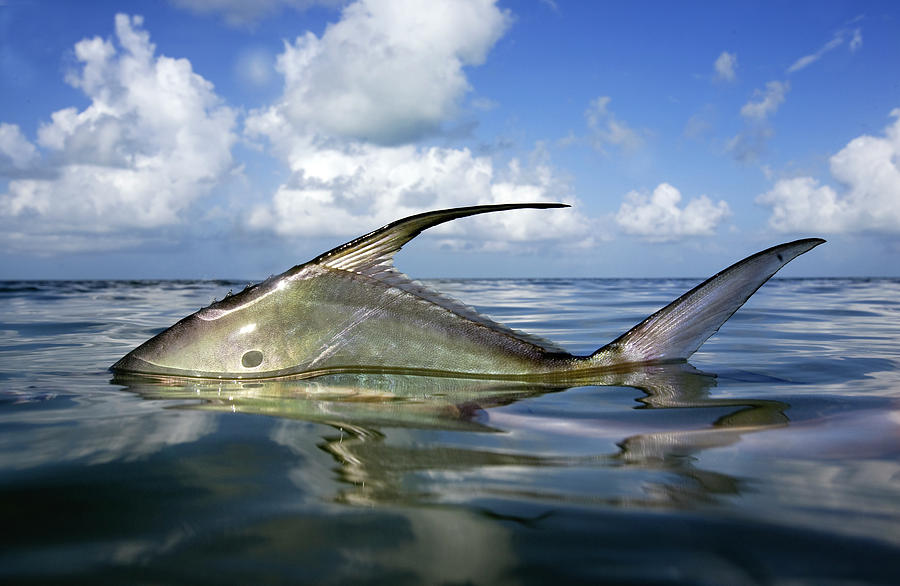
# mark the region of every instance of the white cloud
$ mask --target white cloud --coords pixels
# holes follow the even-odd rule
[[[714,68],[717,80],[732,82],[736,80],[736,75],[737,59],[736,54],[723,51],[718,57],[714,63]]]
[[[424,148],[411,145],[385,146],[356,142],[327,145],[307,142],[295,137],[291,146],[281,145],[294,175],[277,189],[270,203],[255,207],[249,217],[249,227],[259,230],[270,230],[282,236],[358,235],[404,216],[436,209],[469,205],[515,202],[574,202],[566,185],[555,176],[549,166],[539,164],[526,173],[515,159],[505,170],[497,171],[491,158],[474,156],[469,150],[435,147]],[[441,234],[444,242],[455,247],[506,248],[513,242],[526,245],[533,240],[560,240],[577,246],[589,244],[595,235],[589,220],[576,210],[504,212],[436,228],[430,233]]]
[[[35,146],[25,138],[17,125],[4,123],[0,123],[0,173],[10,167],[18,169],[26,169],[33,165],[39,157]]]
[[[756,201],[773,209],[768,224],[776,230],[783,232],[842,233],[860,233],[870,231],[900,234],[900,135],[900,108],[890,112],[897,119],[886,128],[883,138],[866,135],[855,138],[829,160],[832,177],[844,187],[841,193],[811,177],[801,177],[779,180],[770,191],[759,196]]]
[[[778,180],[773,189],[757,198],[757,203],[772,206],[773,211],[769,221],[770,226],[781,232],[801,232],[813,227],[817,232],[826,233],[841,231],[839,217],[845,213],[844,206],[838,204],[836,192],[830,187],[821,185],[810,176]]]
[[[835,33],[830,40],[823,45],[819,50],[814,53],[803,56],[798,59],[787,69],[787,73],[791,74],[801,70],[818,61],[827,53],[842,45],[848,35],[852,35],[849,44],[850,51],[854,52],[860,48],[862,44],[862,36],[860,27],[850,31],[843,29]]]
[[[38,144],[47,152],[43,172],[9,181],[8,191],[0,196],[0,220],[5,226],[3,239],[11,246],[45,252],[62,247],[105,248],[134,240],[133,229],[153,228],[178,223],[187,207],[227,176],[232,167],[231,147],[235,140],[235,112],[221,104],[210,83],[192,71],[190,61],[154,55],[155,49],[139,17],[115,16],[116,42],[97,38],[81,40],[75,47],[75,55],[81,67],[67,76],[67,82],[85,93],[92,103],[82,111],[70,107],[53,113],[50,121],[39,127]],[[66,245],[65,234],[73,236]]]
[[[360,0],[344,8],[341,20],[328,26],[320,38],[310,32],[285,45],[285,51],[278,57],[278,70],[285,75],[283,114],[297,129],[382,144],[398,144],[418,139],[436,131],[442,122],[455,114],[462,96],[470,89],[462,67],[482,63],[490,49],[508,27],[511,16],[495,6],[494,0],[436,0],[431,2],[378,0]]]
[[[340,6],[345,0],[196,0],[171,0],[175,5],[201,15],[220,15],[228,25],[241,28],[253,27],[261,21],[265,19],[276,15],[286,8],[302,11],[315,5]]]
[[[745,121],[745,128],[727,142],[726,148],[738,161],[747,162],[755,160],[765,151],[768,140],[772,138],[774,132],[768,122],[768,118],[775,113],[784,101],[786,93],[790,90],[790,82],[773,80],[766,83],[765,90],[754,90],[754,98],[744,104],[740,112]]]
[[[617,146],[627,151],[637,150],[643,143],[643,139],[640,134],[615,116],[608,107],[612,99],[608,96],[600,96],[591,101],[585,115],[591,134],[591,140],[595,149],[604,153],[607,145]]]
[[[440,208],[490,203],[574,201],[566,184],[558,178],[545,161],[537,161],[526,170],[515,160],[500,169],[490,157],[475,156],[467,149],[418,146],[411,143],[453,116],[457,102],[468,87],[461,65],[481,62],[508,24],[508,16],[489,1],[402,4],[365,0],[347,7],[340,22],[330,25],[320,39],[310,33],[285,47],[278,64],[286,80],[284,94],[276,105],[250,113],[244,131],[250,139],[267,138],[273,152],[289,166],[292,177],[277,188],[270,202],[253,208],[248,220],[249,227],[286,236],[357,235],[407,215]],[[578,210],[505,212],[438,227],[430,233],[439,235],[446,245],[465,248],[527,248],[533,240],[554,240],[575,246],[588,244],[600,234]]]
[[[733,137],[728,143],[726,148],[740,161],[745,162],[754,160],[765,150],[766,144],[774,134],[767,121],[779,108],[784,101],[787,93],[790,89],[790,82],[774,80],[767,82],[764,90],[755,90],[753,97],[739,110],[747,125],[744,130]],[[852,30],[840,29],[817,52],[800,57],[785,72],[790,75],[806,68],[818,61],[826,54],[844,44],[850,36],[848,46],[851,52],[858,50],[862,43],[862,35],[860,27]]]
[[[756,121],[761,121],[767,119],[770,115],[775,113],[784,100],[786,94],[790,87],[788,82],[772,81],[767,82],[765,91],[757,90],[754,93],[754,97],[758,98],[757,101],[748,101],[741,109],[740,113],[744,118]]]
[[[712,235],[720,223],[731,214],[728,204],[724,200],[714,204],[705,194],[692,199],[682,208],[677,207],[682,197],[678,189],[667,183],[660,183],[650,195],[634,191],[627,193],[615,218],[617,223],[626,233],[639,236],[650,242],[666,242],[678,240],[686,237]]]

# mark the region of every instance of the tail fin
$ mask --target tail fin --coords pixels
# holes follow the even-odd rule
[[[720,272],[683,295],[592,355],[589,360],[600,367],[614,364],[685,361],[771,277],[786,264],[798,256],[825,242],[821,239],[810,238],[779,245],[755,254]]]

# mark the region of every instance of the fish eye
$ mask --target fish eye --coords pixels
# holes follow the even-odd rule
[[[263,359],[263,355],[261,351],[257,350],[252,350],[243,354],[241,361],[242,365],[247,368],[253,368],[258,366],[262,363]]]

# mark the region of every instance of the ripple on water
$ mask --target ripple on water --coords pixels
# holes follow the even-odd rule
[[[768,284],[694,356],[692,368],[668,366],[584,381],[577,386],[348,374],[302,381],[191,381],[114,379],[106,368],[125,353],[182,317],[247,284],[242,281],[0,282],[0,495],[0,519],[9,530],[0,539],[0,576],[9,583],[58,578],[84,582],[207,582],[213,574],[243,583],[269,576],[271,581],[423,583],[538,583],[545,581],[652,583],[899,583],[900,572],[900,460],[900,279],[787,279]],[[591,352],[699,282],[691,279],[432,280],[428,283],[506,323],[565,344],[572,351]]]

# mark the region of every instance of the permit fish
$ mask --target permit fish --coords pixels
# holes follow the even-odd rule
[[[209,379],[305,378],[336,373],[393,373],[495,379],[564,379],[641,365],[686,361],[754,292],[787,263],[825,241],[815,238],[796,240],[754,254],[711,277],[593,353],[582,356],[572,354],[550,342],[503,326],[465,305],[405,276],[394,267],[393,256],[408,242],[428,228],[463,217],[515,209],[541,209],[569,207],[558,203],[520,203],[463,207],[427,212],[397,220],[189,315],[128,353],[111,367],[114,372]]]

